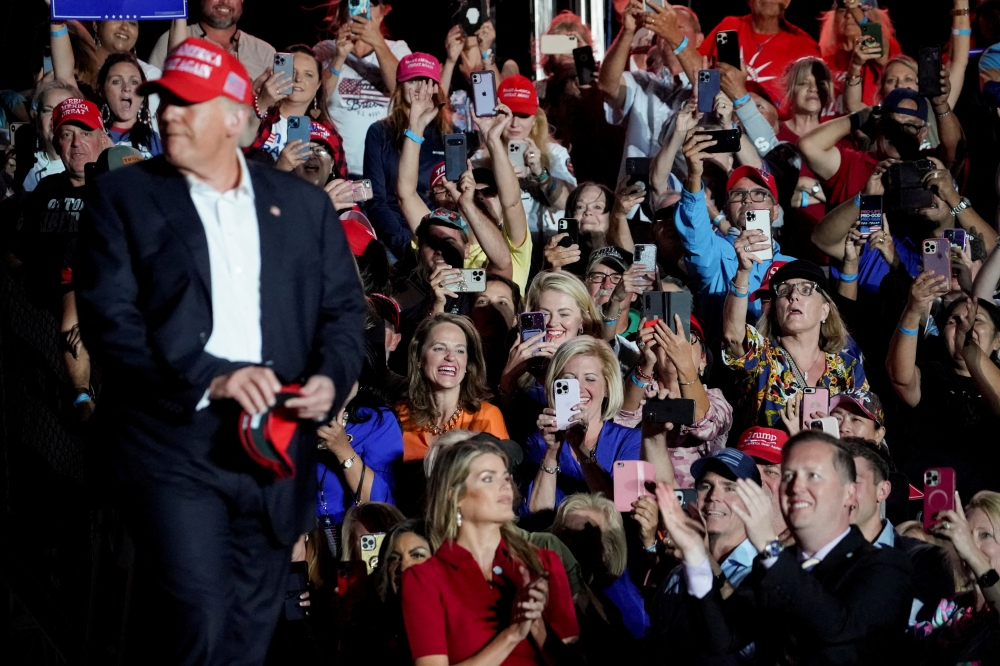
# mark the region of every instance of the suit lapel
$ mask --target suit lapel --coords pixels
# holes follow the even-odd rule
[[[812,571],[813,575],[822,582],[832,573],[838,570],[844,561],[855,557],[859,548],[866,542],[857,527],[852,525],[850,531]]]
[[[167,223],[174,231],[191,254],[194,261],[197,273],[203,284],[210,300],[211,294],[211,272],[206,235],[199,215],[194,205],[184,177],[164,161],[165,168],[163,174],[166,178],[152,190],[152,197]]]
[[[276,191],[269,179],[254,164],[247,162],[254,193],[259,232],[261,264],[260,273],[260,301],[262,344],[262,359],[266,364],[273,359],[273,353],[278,341],[272,340],[274,327],[269,326],[268,322],[278,315],[275,299],[270,297],[270,287],[275,276],[280,275],[281,269],[279,258],[285,256],[286,232],[284,214],[280,206],[280,201]]]

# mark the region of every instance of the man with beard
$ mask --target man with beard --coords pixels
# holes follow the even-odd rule
[[[224,48],[244,65],[249,75],[254,81],[273,65],[274,47],[264,41],[238,29],[237,25],[243,13],[244,0],[199,0],[199,21],[188,26],[185,19],[174,20],[174,29],[161,35],[151,53],[148,62],[162,70],[168,53],[171,33],[186,30],[186,36],[203,38]]]

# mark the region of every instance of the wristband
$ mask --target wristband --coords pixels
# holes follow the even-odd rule
[[[657,551],[657,544],[654,542],[652,545],[643,547],[644,551],[650,553],[656,553]]]
[[[970,14],[970,10],[967,6],[966,8],[953,9],[949,12],[953,16],[967,16]]]
[[[722,221],[726,219],[725,213],[720,213],[712,219],[713,225],[718,226]],[[1000,237],[998,237],[998,242],[1000,242]]]
[[[419,136],[415,133],[409,129],[404,130],[404,136],[410,139],[419,145],[424,143],[425,139]]]
[[[967,36],[971,35],[972,29],[966,28],[964,29],[953,29],[951,34],[958,36]]]
[[[751,100],[750,93],[745,93],[744,95],[734,100],[733,101],[734,108],[743,105]]]
[[[854,198],[854,205],[859,207],[860,209],[861,199],[861,195],[859,192]]]
[[[87,392],[82,392],[77,395],[74,401],[74,406],[78,406],[80,404],[84,402],[93,400],[92,396]]]
[[[746,288],[748,292],[742,293],[736,290],[736,285],[730,282],[730,290],[729,288],[730,293],[736,297],[741,299],[749,297],[749,287]]]
[[[633,383],[639,388],[644,389],[648,386],[648,382],[644,382],[638,379],[633,372],[630,376]]]
[[[919,333],[919,328],[913,329],[906,328],[900,324],[898,327],[898,331],[902,333],[905,336],[917,336]]]
[[[862,16],[864,17],[859,21],[858,20],[858,25],[864,25],[868,23],[870,19],[866,16]]]
[[[341,76],[341,70],[339,70],[335,68],[331,65],[330,67],[329,65],[329,70],[333,75],[338,77]]]
[[[804,208],[808,206],[808,193],[804,190],[800,190],[801,197],[800,208]]]
[[[613,326],[617,325],[618,321],[617,319],[607,320],[606,318],[604,321],[605,326]]]
[[[859,274],[855,273],[851,274],[841,273],[840,276],[840,281],[847,283],[851,283],[855,282],[858,278]]]
[[[689,39],[685,36],[677,47],[673,51],[674,55],[678,55],[686,49],[689,43]]]
[[[481,60],[485,60],[489,59],[492,55],[492,49],[487,49],[487,50],[481,53]]]
[[[68,27],[64,24],[61,29],[54,31],[50,31],[50,37],[60,37],[68,33]]]

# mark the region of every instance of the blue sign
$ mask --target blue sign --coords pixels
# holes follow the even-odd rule
[[[51,17],[53,21],[72,20],[167,20],[187,17],[187,0],[51,0]]]

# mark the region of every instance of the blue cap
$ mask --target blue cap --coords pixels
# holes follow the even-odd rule
[[[442,208],[436,208],[422,218],[420,226],[434,224],[452,227],[461,231],[468,235],[469,233],[469,227],[465,220],[458,214],[453,211]]]
[[[983,51],[980,57],[979,64],[979,70],[981,71],[991,69],[1000,69],[1000,43],[989,46]]]
[[[734,448],[725,448],[705,457],[701,458],[693,462],[689,471],[697,482],[709,471],[713,471],[730,480],[743,479],[752,480],[758,484],[762,484],[758,468],[752,457]]]
[[[896,88],[886,95],[881,104],[882,114],[894,113],[898,113],[919,118],[926,121],[928,117],[928,113],[927,101],[916,91],[906,88]],[[914,110],[909,108],[900,108],[899,104],[905,100],[914,101],[918,109]]]

